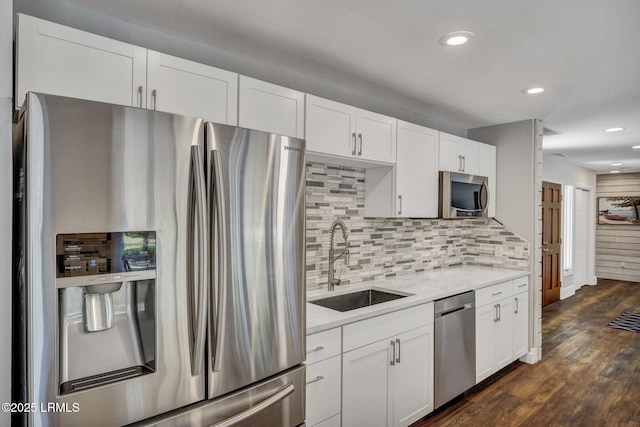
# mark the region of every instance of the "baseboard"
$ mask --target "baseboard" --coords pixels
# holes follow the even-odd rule
[[[588,283],[587,284],[592,286],[597,285],[597,280],[598,280],[596,276],[591,276],[591,277]]]
[[[533,364],[537,363],[540,359],[539,354],[541,349],[537,348],[533,349],[531,349],[528,353],[521,357],[519,360],[525,363],[532,364]]]
[[[572,296],[575,295],[575,285],[571,285],[573,286],[566,286],[568,287],[561,286],[560,291],[560,299],[563,300]]]

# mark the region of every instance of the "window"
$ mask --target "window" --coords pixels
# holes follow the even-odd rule
[[[563,195],[563,220],[564,224],[563,241],[563,267],[565,272],[570,272],[573,268],[573,246],[574,214],[574,186],[569,185],[565,185]]]

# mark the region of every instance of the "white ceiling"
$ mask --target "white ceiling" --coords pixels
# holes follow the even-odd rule
[[[384,102],[470,128],[536,118],[543,119],[545,127],[560,134],[544,138],[544,152],[564,154],[569,161],[602,173],[612,170],[611,163],[623,161],[622,172],[640,171],[640,150],[630,149],[640,141],[640,0],[271,0],[267,1],[245,0],[57,0],[221,49],[341,87],[365,91]],[[437,42],[442,35],[459,30],[475,32],[475,38],[465,46],[444,48]],[[546,91],[539,95],[524,95],[522,89],[541,85]],[[613,134],[602,132],[612,126],[626,127],[625,131]]]

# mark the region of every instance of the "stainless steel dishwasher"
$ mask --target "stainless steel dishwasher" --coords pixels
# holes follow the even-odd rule
[[[475,385],[475,365],[476,361],[475,352],[475,293],[471,291],[435,301],[435,407],[436,409]]]

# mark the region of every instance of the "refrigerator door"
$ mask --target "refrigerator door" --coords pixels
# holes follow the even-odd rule
[[[196,347],[204,347],[206,320],[198,327],[199,297],[207,284],[202,282],[207,265],[188,264],[188,259],[207,253],[205,240],[196,238],[192,234],[206,234],[204,170],[191,160],[202,161],[203,120],[145,110],[33,93],[29,95],[18,128],[25,131],[14,135],[16,212],[22,213],[16,219],[14,306],[21,308],[14,323],[14,341],[25,345],[16,347],[14,356],[13,401],[36,403],[38,410],[26,414],[29,425],[75,426],[128,424],[202,400],[206,395],[204,363],[198,366]],[[109,256],[114,247],[124,248],[132,242],[146,248],[133,257],[132,251],[117,252],[123,256]],[[202,200],[201,214],[196,215],[196,200]],[[98,254],[94,260],[85,260],[91,250]],[[198,329],[201,335],[200,344],[196,337]],[[14,420],[17,426],[26,420]]]
[[[212,297],[209,332],[209,399],[235,390],[300,364],[305,358],[305,261],[304,232],[305,144],[303,140],[222,125],[206,123],[208,184],[212,222]]]

